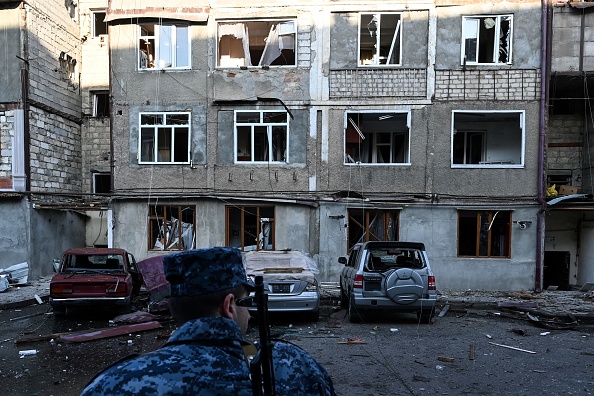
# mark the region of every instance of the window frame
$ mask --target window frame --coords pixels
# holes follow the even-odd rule
[[[297,56],[298,27],[296,18],[277,18],[272,19],[264,19],[220,20],[216,22],[216,68],[255,68],[257,67],[290,68],[297,67],[298,63]],[[266,41],[257,65],[252,65],[252,52],[257,50],[256,45],[250,46],[249,37],[250,37],[249,30],[247,35],[242,32],[237,32],[243,36],[239,38],[231,34],[221,34],[221,25],[229,25],[244,24],[244,32],[248,24],[256,24],[275,23],[280,28],[285,29],[290,28],[286,31],[280,32],[279,35],[288,37],[289,39],[279,41],[280,45],[287,41],[285,45],[289,45],[292,40],[294,62],[291,64],[274,64],[282,55],[282,49],[279,48],[280,55],[274,58],[269,64],[265,64],[263,59],[267,48],[269,48],[269,41]],[[221,42],[224,36],[233,36],[234,38],[242,41],[243,58],[232,58],[229,56],[228,61],[222,62],[223,51]],[[245,54],[246,44],[243,39],[246,35],[248,39],[247,47],[249,54]],[[272,26],[266,39],[271,38],[272,32]],[[229,53],[233,50],[230,45]],[[289,24],[293,25],[289,28]],[[275,49],[271,47],[271,51]]]
[[[350,251],[358,243],[372,241],[399,241],[400,213],[401,209],[386,209],[364,208],[348,208],[347,213],[347,235],[347,251]],[[378,232],[373,232],[373,224],[376,220],[380,223],[376,225],[383,234],[378,236]]]
[[[147,247],[149,251],[180,251],[192,249],[196,247],[196,205],[162,204],[149,204],[147,212]],[[184,224],[192,225],[191,246],[187,247],[183,243],[184,234],[188,228],[184,229]],[[176,234],[177,242],[169,234]],[[182,227],[177,226],[181,218]],[[187,215],[186,211],[193,211]],[[192,220],[191,223],[183,220]],[[157,240],[159,241],[161,247],[157,244]],[[153,240],[156,235],[157,239]],[[167,225],[167,230],[164,229]],[[180,241],[182,244],[180,248]]]
[[[525,164],[526,125],[525,124],[525,110],[452,110],[451,118],[450,145],[450,164],[451,168],[524,168]],[[457,114],[470,116],[483,117],[486,122],[490,114],[493,120],[500,115],[510,114],[517,115],[519,123],[518,127],[521,129],[520,144],[518,148],[519,154],[519,164],[509,160],[493,160],[489,161],[486,157],[489,153],[489,140],[495,136],[495,132],[484,129],[489,125],[485,122],[485,125],[479,125],[479,120],[476,127],[460,128],[455,119]],[[479,133],[484,132],[482,157],[485,159],[477,163],[455,163],[456,139],[456,135],[459,131],[462,133]]]
[[[275,230],[276,206],[272,205],[227,205],[225,208],[225,245],[239,248],[242,252],[256,250],[275,250],[276,237],[275,236]],[[246,240],[246,234],[251,234],[246,225],[250,217],[255,218],[255,230],[251,236],[257,236],[253,244],[248,244]],[[259,238],[263,233],[262,226],[263,222],[269,224],[268,233],[269,242],[264,248],[264,242]],[[239,226],[238,235],[231,235],[231,233],[235,233],[233,221],[238,222]],[[234,241],[233,237],[239,237],[239,247]],[[239,220],[232,217],[238,215],[234,211],[239,211]],[[251,229],[254,230],[254,225],[250,224]],[[256,247],[247,250],[245,249],[252,246]],[[246,220],[246,212],[250,215]],[[263,212],[270,214],[272,210],[272,217]]]
[[[411,136],[412,132],[411,123],[411,111],[381,110],[364,110],[362,111],[345,111],[344,115],[343,134],[343,165],[354,166],[352,165],[377,166],[411,166],[411,161],[410,155],[411,147]],[[407,129],[407,131],[394,130],[389,132],[378,132],[374,131],[368,132],[363,131],[363,122],[362,118],[372,115],[378,115],[378,121],[388,120],[396,116],[400,116],[406,114],[406,121],[404,125]],[[395,135],[404,135],[403,144],[403,161],[399,162],[377,162],[378,158],[378,147],[387,143],[378,143],[378,135],[390,134],[390,161],[393,161],[395,157],[399,157],[395,153],[396,148]],[[366,156],[370,155],[373,162],[362,162],[351,156],[348,149],[354,142],[349,142],[350,136],[355,133],[360,136],[364,135],[364,138],[357,138],[361,141],[365,142],[370,136],[372,139],[370,144],[371,152]],[[365,150],[359,150],[360,157]],[[393,127],[398,127],[398,124]]]
[[[512,65],[513,31],[513,14],[498,14],[496,15],[482,15],[462,16],[461,60],[461,65]],[[480,21],[489,18],[494,18],[495,22],[494,29],[500,34],[493,34],[493,51],[492,55],[495,61],[491,62],[480,62],[479,55],[479,49],[481,48],[480,37]],[[498,41],[501,31],[501,21],[505,18],[509,18],[509,33],[507,37],[507,60],[504,62],[499,61],[499,52],[501,51],[500,38]],[[475,29],[476,33],[475,41],[476,39],[475,59],[471,60],[467,59],[467,45],[469,26],[470,25],[466,22],[475,21],[476,27]]]
[[[97,33],[97,15],[99,14],[103,14],[104,18],[103,17],[104,20],[106,16],[106,12],[105,8],[100,10],[91,10],[91,21],[92,25],[91,32],[91,37],[98,37],[108,35],[108,24],[107,22],[103,22],[101,23],[105,25],[105,33]]]
[[[138,37],[137,44],[137,70],[142,72],[149,71],[172,70],[190,70],[192,66],[191,39],[191,25],[187,23],[175,23],[141,23],[137,24],[137,33]],[[160,60],[156,59],[161,50],[161,47],[165,47],[161,39],[162,32],[165,27],[171,28],[171,42],[169,54],[171,61],[171,66],[162,66]],[[178,61],[177,57],[180,46],[178,38],[178,30],[186,29],[187,34],[185,46],[187,53],[186,65],[178,66]],[[152,26],[153,31],[151,35],[149,31],[142,26]],[[150,50],[150,45],[154,46],[154,49]],[[143,63],[145,63],[146,67],[142,67]],[[143,34],[144,30],[148,34]],[[151,54],[154,59],[150,59]],[[151,62],[153,66],[150,68]],[[146,54],[146,57],[141,54]]]
[[[97,90],[95,91],[90,91],[92,98],[92,117],[98,118],[101,117],[109,117],[110,115],[111,107],[109,95],[109,90]],[[101,107],[101,103],[100,97],[104,98],[105,103]],[[103,113],[99,111],[100,107],[104,108],[103,109]]]
[[[111,185],[112,183],[111,173],[105,172],[93,172],[92,175],[92,192],[95,194],[108,194],[112,193]],[[107,191],[98,191],[98,186],[100,185],[102,186],[106,183],[100,182],[99,183],[98,178],[104,178],[108,179],[108,182]]]
[[[234,164],[288,164],[290,159],[290,137],[289,112],[285,110],[234,110]],[[270,157],[278,157],[283,158],[283,153],[278,151],[274,146],[275,128],[285,128],[285,142],[284,151],[284,160],[271,160]],[[266,128],[267,160],[256,160],[257,152],[257,135],[262,136],[262,128]],[[241,156],[238,150],[248,150],[245,144],[240,144],[240,131],[243,135],[245,128],[250,128],[250,143],[249,152],[242,152]],[[259,121],[251,122],[238,122],[238,115],[242,114],[259,114]],[[266,114],[277,114],[284,113],[285,117],[285,122],[266,122]],[[249,160],[245,157],[250,156]]]
[[[395,67],[402,66],[402,36],[403,14],[399,12],[379,12],[375,13],[367,12],[360,12],[358,18],[357,63],[358,67]],[[386,63],[381,63],[381,55],[377,50],[373,57],[373,62],[367,64],[362,57],[362,38],[367,36],[365,32],[366,30],[371,37],[372,35],[369,25],[375,20],[379,20],[379,29],[376,29],[376,37],[374,48],[382,47],[381,32],[378,36],[377,31],[378,30],[382,31],[382,15],[397,15],[398,19],[393,33],[389,51],[386,57]],[[397,63],[388,63],[394,50],[396,44],[398,48],[398,59]],[[371,21],[364,26],[363,17],[372,15]]]
[[[164,165],[177,165],[190,164],[191,158],[192,113],[188,111],[183,112],[140,112],[138,117],[138,153],[137,157],[139,165],[157,164]],[[187,138],[186,145],[187,157],[182,161],[158,161],[159,156],[165,155],[168,147],[159,146],[159,129],[165,130],[170,129],[169,158],[174,160],[178,150],[175,139],[176,129],[181,129],[187,128]],[[146,144],[143,140],[143,132],[151,128],[154,128],[153,135],[153,140],[152,147],[154,160],[143,160],[143,144]],[[164,124],[142,124],[142,120],[143,116],[163,116]],[[176,115],[186,115],[188,119],[186,124],[167,124],[168,116],[174,116]],[[163,149],[163,153],[158,152]]]
[[[512,227],[513,210],[470,210],[462,209],[458,211],[457,238],[457,257],[466,258],[511,259]],[[471,219],[474,216],[476,220],[474,234],[474,238],[468,237],[463,237],[462,232],[468,232],[461,229],[465,226],[462,218]],[[497,226],[500,224],[496,224],[497,218],[501,213],[508,214],[507,223],[502,223],[506,228],[501,233],[494,236],[495,232],[493,226]],[[497,235],[501,235],[505,238],[503,249],[504,253],[500,255],[493,255],[494,244],[497,243],[494,239]],[[474,239],[474,254],[461,254],[461,242]],[[481,243],[481,236],[483,233],[481,226],[489,225],[486,230],[487,240],[486,246],[487,250],[487,254],[481,254],[481,249],[485,247]],[[484,221],[480,215],[484,213],[488,214],[488,217]],[[467,220],[466,225],[472,222]]]

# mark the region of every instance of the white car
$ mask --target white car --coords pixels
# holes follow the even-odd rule
[[[320,295],[318,282],[316,277],[319,272],[317,264],[313,258],[299,251],[291,250],[284,250],[280,251],[252,251],[244,253],[244,264],[247,276],[253,281],[255,277],[259,275],[263,276],[264,288],[268,295],[268,312],[290,312],[303,313],[308,320],[315,321],[319,320]],[[256,307],[248,307],[250,311],[256,313]]]

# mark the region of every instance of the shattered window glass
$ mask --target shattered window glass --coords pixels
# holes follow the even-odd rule
[[[475,211],[461,210],[458,214],[458,256],[475,257],[486,257],[511,258],[511,211]]]
[[[511,63],[511,48],[512,26],[513,19],[511,15],[497,16],[464,17],[463,21],[462,64],[507,64]]]
[[[244,21],[222,22],[218,23],[218,51],[217,66],[226,67],[283,66],[296,66],[296,22],[292,20],[267,20],[265,21]]]
[[[178,68],[185,69],[190,68],[190,42],[189,27],[184,25],[139,24],[140,31],[138,45],[138,64],[139,70],[156,69],[171,69]]]
[[[195,206],[159,205],[150,205],[148,214],[149,224],[149,250],[160,250],[164,251],[177,250],[186,250],[195,248],[195,236],[196,230],[195,211]]]
[[[359,41],[359,66],[398,65],[401,63],[401,14],[389,13],[377,13],[373,14],[360,14]]]

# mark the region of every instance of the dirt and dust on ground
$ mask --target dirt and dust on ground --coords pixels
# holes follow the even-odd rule
[[[430,325],[419,324],[415,315],[372,315],[359,324],[349,323],[346,311],[338,306],[337,286],[326,283],[323,293],[324,304],[319,322],[299,321],[293,316],[272,317],[272,334],[301,346],[313,355],[332,374],[338,395],[362,394],[367,395],[491,395],[594,394],[593,297],[590,291],[505,292],[440,290],[436,319]],[[160,347],[177,327],[167,315],[152,316],[141,310],[131,317],[141,318],[141,324],[156,322],[159,327],[137,331],[132,323],[118,323],[113,313],[99,310],[74,312],[63,318],[54,317],[47,302],[48,282],[18,288],[0,294],[0,393],[14,395],[61,396],[78,395],[88,381],[105,366],[132,353],[143,353]],[[247,338],[254,340],[258,334],[257,328],[251,327]],[[136,308],[145,308],[148,302],[145,297]],[[105,330],[105,338],[96,337]]]

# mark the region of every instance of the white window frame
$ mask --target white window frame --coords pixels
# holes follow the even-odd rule
[[[451,127],[450,158],[451,168],[524,168],[525,160],[525,137],[526,133],[525,122],[525,110],[519,110],[453,110],[451,116]],[[521,128],[520,163],[512,163],[509,158],[493,159],[489,158],[489,139],[494,137],[496,132],[484,130],[482,161],[478,164],[454,164],[454,139],[457,132],[455,121],[455,116],[457,113],[472,114],[476,114],[477,116],[491,114],[517,114],[519,117],[519,128]],[[477,132],[483,132],[483,128],[478,123],[477,127],[459,129],[462,133]]]
[[[139,112],[138,145],[138,164],[190,164],[191,130],[191,112]],[[175,153],[176,137],[176,129],[187,128],[187,153],[186,157],[181,160],[173,158]],[[169,148],[169,160],[163,160],[163,153],[160,153],[159,140],[159,129],[171,129]],[[142,160],[143,154],[148,148],[143,151],[143,131],[148,132],[153,127],[152,152],[152,158],[155,160]],[[176,115],[186,115],[188,119],[188,124],[173,124],[167,122],[168,116],[174,116]],[[142,124],[142,116],[162,116],[163,123],[159,124]],[[150,145],[150,141],[145,143]]]
[[[137,67],[139,71],[164,70],[186,70],[191,69],[191,62],[192,58],[191,51],[191,32],[190,25],[186,24],[159,24],[146,23],[138,25],[138,51]],[[161,36],[165,28],[169,28],[171,35],[171,44],[169,51],[165,51],[165,46],[162,42]],[[187,52],[187,58],[184,63],[188,65],[178,65],[178,48],[185,48]],[[178,39],[179,32],[183,29],[188,33],[185,42],[185,46],[181,47],[182,38]],[[170,65],[165,63],[168,59],[158,59],[161,53],[167,53],[171,61]],[[153,31],[152,34],[143,28],[152,24]]]
[[[222,20],[217,22],[216,51],[217,51],[216,64],[218,68],[288,67],[297,67],[297,21],[294,17],[289,19],[249,20]],[[248,24],[269,23],[273,24],[270,28],[268,35],[265,40],[264,49],[256,65],[251,65],[256,59],[251,59],[249,25]],[[244,58],[233,58],[223,54],[223,50],[221,47],[221,41],[224,36],[231,36],[242,41]],[[291,46],[293,51],[294,63],[283,65],[271,65],[275,60],[282,56],[281,51],[284,49],[291,49]],[[278,47],[273,45],[274,40],[278,40]],[[267,60],[265,57],[266,53],[268,56]]]
[[[466,16],[462,17],[461,64],[472,65],[487,65],[512,64],[513,25],[513,14],[503,14],[501,15],[488,15]],[[481,20],[492,19],[494,23],[493,27],[498,34],[494,34],[493,52],[492,56],[494,60],[493,62],[479,62],[479,49],[481,45],[479,32]],[[501,24],[502,20],[509,18],[509,33],[507,37],[507,61],[501,63],[499,59]],[[466,58],[467,52],[467,39],[476,39],[476,51],[474,59],[470,59]]]
[[[358,23],[359,23],[358,36],[358,67],[382,67],[401,66],[402,62],[402,13],[382,12],[384,13],[360,13]],[[381,44],[381,33],[379,36],[376,32],[386,28],[382,26],[382,17],[388,15],[397,15],[399,18],[394,30],[389,50],[384,62],[382,63],[382,56],[379,51],[376,51],[371,60],[362,60],[362,36],[367,35],[373,37],[375,31],[375,41],[374,48],[380,48]],[[398,51],[397,57],[398,63],[388,63],[393,56],[395,51]],[[363,18],[371,16],[372,20],[365,25]],[[370,25],[375,21],[377,27],[375,30],[371,29]]]
[[[289,126],[289,113],[284,110],[234,110],[234,162],[237,164],[254,164],[271,163],[284,164],[289,163],[289,139],[290,135]],[[266,139],[268,144],[267,151],[267,160],[255,160],[256,153],[255,144],[256,140],[255,135],[255,128],[266,128]],[[273,129],[276,127],[284,127],[286,131],[285,138],[285,144],[284,153],[277,152],[277,156],[284,157],[282,160],[270,160],[274,153],[273,140]],[[246,127],[251,128],[250,135],[250,147],[245,149],[244,155],[239,155],[240,146],[239,141],[239,133],[238,128],[244,128]],[[239,113],[248,113],[259,114],[259,121],[249,122],[238,122],[237,119]],[[265,115],[268,113],[285,113],[285,122],[265,122]]]
[[[370,166],[411,166],[410,152],[411,146],[411,111],[381,110],[365,110],[363,111],[346,111],[344,115],[343,134],[343,150],[344,156],[343,165]],[[378,158],[378,146],[386,145],[383,143],[377,143],[378,132],[361,130],[358,125],[357,121],[352,117],[357,114],[378,114],[378,120],[385,120],[389,119],[391,115],[406,115],[406,126],[408,129],[408,134],[405,139],[406,142],[405,161],[401,162],[377,162]],[[346,152],[347,144],[347,128],[353,127],[359,135],[367,135],[361,140],[372,139],[370,145],[372,162],[361,162],[354,159]],[[390,161],[392,161],[392,155],[394,151],[394,134],[402,132],[393,130],[392,132],[379,132],[382,133],[390,133]]]
[[[92,10],[91,13],[91,19],[92,27],[91,36],[94,37],[99,37],[108,34],[107,27],[106,25],[106,31],[107,32],[98,34],[97,31],[96,22],[96,18],[97,14],[103,14],[105,18],[106,14],[106,10],[104,9],[100,9],[102,10]]]
[[[92,99],[92,116],[95,117],[109,117],[110,115],[109,91],[105,90],[106,91],[91,91]],[[107,104],[108,110],[107,114],[98,115],[99,96],[103,96],[101,95],[106,95]]]

